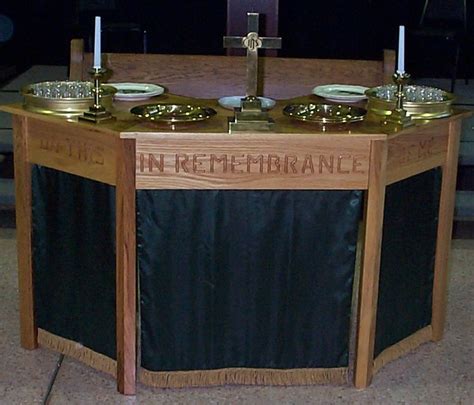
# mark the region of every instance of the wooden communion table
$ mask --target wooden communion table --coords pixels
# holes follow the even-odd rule
[[[204,122],[173,127],[140,121],[129,113],[132,103],[118,102],[113,106],[117,121],[100,125],[76,122],[27,111],[20,104],[1,107],[14,115],[18,256],[20,292],[21,345],[30,350],[42,345],[69,355],[116,376],[120,392],[133,395],[137,380],[158,387],[206,386],[220,384],[309,384],[354,381],[355,387],[366,387],[380,367],[424,342],[442,339],[446,309],[447,271],[453,210],[461,112],[388,134],[376,123],[364,122],[324,127],[292,120],[281,113],[287,103],[319,100],[314,96],[279,101],[270,114],[276,120],[276,133],[227,133],[227,120],[233,113],[220,107],[215,99],[192,99],[165,93],[154,102],[186,102],[212,106],[218,114]],[[360,265],[356,265],[357,239],[361,241]]]

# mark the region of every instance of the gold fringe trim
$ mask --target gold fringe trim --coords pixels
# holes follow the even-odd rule
[[[320,368],[310,369],[290,369],[286,370],[274,369],[238,368],[230,368],[211,370],[181,371],[166,371],[154,372],[141,368],[139,374],[139,381],[147,385],[155,387],[164,388],[207,387],[221,385],[276,385],[281,386],[326,384],[331,383],[346,384],[348,381],[348,368],[334,368],[326,369]]]
[[[39,345],[53,350],[76,359],[91,367],[109,374],[116,377],[117,373],[117,365],[116,361],[102,354],[96,352],[78,343],[62,337],[53,334],[43,329],[38,329],[38,341]]]
[[[430,325],[421,329],[397,343],[387,348],[383,351],[376,357],[374,361],[373,372],[375,373],[388,363],[399,358],[412,351],[418,347],[422,344],[432,340],[432,329],[431,325]]]

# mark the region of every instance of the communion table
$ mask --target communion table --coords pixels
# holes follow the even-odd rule
[[[364,122],[326,126],[294,121],[282,114],[282,108],[290,102],[317,101],[316,95],[278,102],[270,112],[276,123],[276,132],[227,134],[227,119],[234,113],[220,107],[215,100],[192,99],[166,94],[148,102],[187,102],[213,107],[218,113],[206,121],[174,126],[142,122],[129,113],[132,103],[116,102],[112,111],[118,120],[97,126],[27,111],[20,104],[1,107],[14,115],[15,163],[21,338],[23,348],[49,347],[116,376],[121,393],[134,394],[136,380],[158,387],[183,387],[228,384],[310,384],[354,381],[355,387],[366,387],[377,369],[426,341],[442,339],[445,321],[448,259],[451,232],[460,126],[464,113],[458,112],[447,118],[423,122],[397,132],[386,133],[378,123]]]

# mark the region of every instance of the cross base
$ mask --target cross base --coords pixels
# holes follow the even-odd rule
[[[77,117],[79,121],[83,121],[90,122],[98,124],[109,121],[112,121],[116,119],[109,111],[105,110],[105,108],[101,106],[97,108],[93,106],[81,116]]]
[[[241,107],[235,109],[235,115],[233,118],[229,118],[229,133],[242,132],[266,132],[274,130],[275,124],[274,120],[270,118],[268,112],[262,110],[261,102],[257,97],[251,96],[246,96],[241,103]]]
[[[267,121],[248,121],[242,122],[232,121],[232,118],[229,118],[229,132],[230,134],[238,132],[270,132],[274,130],[275,123],[271,118]]]

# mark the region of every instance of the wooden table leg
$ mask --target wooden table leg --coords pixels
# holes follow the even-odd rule
[[[461,125],[461,120],[457,120],[449,123],[449,130],[448,147],[445,165],[443,167],[439,212],[434,275],[433,290],[432,315],[432,337],[434,341],[442,340],[445,325],[447,300],[448,276],[448,265],[452,231],[454,208],[459,145]]]
[[[117,383],[119,392],[126,395],[134,395],[136,387],[136,249],[135,198],[135,140],[118,140],[116,194],[116,282],[117,352]]]
[[[367,193],[365,213],[365,235],[359,291],[359,300],[357,334],[355,361],[354,383],[357,388],[366,388],[370,383],[372,378],[373,366],[375,331],[377,302],[378,296],[379,273],[384,209],[386,174],[387,146],[386,141],[372,141],[371,146],[369,182]]]
[[[31,235],[32,223],[31,200],[31,166],[28,160],[27,118],[13,115],[14,141],[14,168],[16,203],[16,227],[18,266],[19,298],[20,322],[20,334],[21,346],[26,349],[33,349],[37,348],[37,328],[35,323],[34,308],[34,293],[32,259],[32,245]]]

